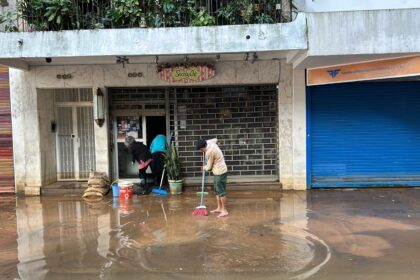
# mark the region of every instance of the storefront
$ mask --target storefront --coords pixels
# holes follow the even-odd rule
[[[180,83],[168,80],[156,71],[156,64],[108,65],[50,66],[38,66],[27,72],[15,72],[15,80],[25,79],[24,83],[13,101],[17,109],[15,114],[16,132],[14,146],[21,151],[15,160],[17,183],[17,190],[34,188],[34,195],[40,187],[60,181],[85,181],[90,170],[105,172],[115,179],[136,179],[138,175],[137,167],[131,164],[131,157],[124,143],[125,136],[130,135],[148,146],[157,134],[174,135],[174,142],[178,147],[182,165],[182,176],[186,186],[199,183],[201,176],[201,155],[195,150],[194,143],[198,138],[218,138],[229,168],[229,183],[268,182],[271,188],[292,187],[292,125],[292,68],[283,61],[257,61],[253,63],[241,61],[216,62],[214,75],[204,80],[206,73],[194,76],[198,81]],[[103,93],[100,102],[97,96]],[[262,188],[261,183],[254,188]]]
[[[170,135],[170,131],[173,131],[182,162],[183,174],[187,181],[200,178],[202,164],[199,152],[194,149],[194,142],[199,138],[209,139],[217,137],[220,146],[224,153],[231,178],[254,181],[263,176],[265,180],[278,181],[278,97],[276,85],[245,85],[241,86],[191,87],[151,88],[109,88],[111,124],[114,150],[113,176],[117,178],[133,178],[138,176],[136,167],[131,164],[131,158],[124,144],[125,137],[129,135],[133,136],[139,141],[149,146],[154,137],[158,134]]]
[[[334,80],[334,73],[340,79],[345,79],[345,75],[353,75],[352,79],[364,72],[369,73],[364,78],[371,81],[309,86],[307,90],[307,96],[308,166],[308,185],[312,188],[357,187],[387,187],[420,186],[420,124],[418,113],[420,106],[420,82],[416,81],[416,77],[395,81],[395,77],[402,76],[409,74],[410,64],[419,58],[408,58],[403,60],[395,60],[375,62],[348,66],[338,66],[333,69],[323,69],[330,72],[328,79]],[[374,80],[378,78],[389,78],[385,75],[391,75],[391,79],[384,81]],[[315,77],[309,75],[309,82]]]

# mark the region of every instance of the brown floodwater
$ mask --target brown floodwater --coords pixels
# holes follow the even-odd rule
[[[77,196],[54,196],[30,197],[0,196],[0,279],[242,279],[390,279],[420,279],[420,191],[416,189],[370,189],[366,190],[313,190],[305,192],[243,191],[230,192],[228,202],[230,215],[226,218],[195,216],[190,213],[199,203],[199,197],[193,193],[167,197],[150,195],[134,198],[128,201],[120,201],[110,196],[99,202],[85,201]],[[214,196],[208,195],[205,200],[210,209],[215,205]]]

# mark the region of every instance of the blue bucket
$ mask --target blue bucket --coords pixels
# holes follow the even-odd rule
[[[113,208],[119,208],[119,198],[114,197],[113,200]]]
[[[113,195],[114,197],[118,197],[119,195],[119,190],[118,183],[116,183],[112,185],[112,189]]]

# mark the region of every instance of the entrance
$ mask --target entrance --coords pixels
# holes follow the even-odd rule
[[[168,118],[165,107],[166,93],[165,89],[146,89],[114,88],[109,90],[110,94],[111,117],[113,121],[114,159],[113,177],[120,179],[137,179],[139,175],[138,172],[138,163],[132,164],[132,156],[124,143],[127,136],[131,136],[135,138],[137,142],[141,142],[149,148],[151,143],[156,135],[161,134],[166,135]],[[150,167],[146,173],[151,173]]]
[[[64,90],[55,90],[56,109],[57,131],[57,178],[59,181],[72,180],[88,180],[90,170],[95,170],[95,154],[93,120],[92,93],[91,89],[68,89]]]
[[[138,178],[137,166],[131,164],[131,156],[128,150],[124,145],[124,137],[132,133],[142,135],[136,139],[149,147],[153,138],[158,134],[165,134],[169,137],[170,131],[174,131],[174,137],[183,165],[183,178],[187,184],[198,183],[202,175],[201,168],[202,163],[200,153],[193,148],[194,141],[199,138],[207,139],[218,138],[229,169],[230,180],[245,181],[251,182],[261,180],[274,182],[278,181],[278,97],[276,85],[250,86],[187,87],[161,88],[113,88],[109,90],[111,117],[114,121],[113,131],[114,139],[114,178]],[[137,133],[138,128],[143,132]],[[118,118],[124,116],[123,120]]]

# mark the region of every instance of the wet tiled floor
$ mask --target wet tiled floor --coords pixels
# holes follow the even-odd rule
[[[420,279],[420,189],[371,189],[366,190],[310,191],[305,192],[245,191],[230,192],[228,200],[230,216],[225,218],[194,216],[190,213],[199,202],[198,196],[193,193],[163,197],[152,195],[134,198],[128,201],[120,201],[109,196],[99,202],[86,202],[78,196],[58,196],[28,197],[0,196],[0,279],[251,279]],[[210,209],[215,206],[213,195],[208,195],[205,202]]]

